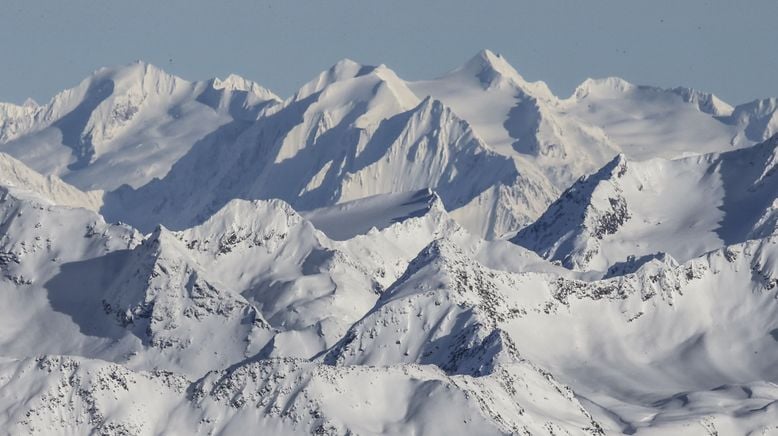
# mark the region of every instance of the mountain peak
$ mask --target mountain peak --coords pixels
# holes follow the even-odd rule
[[[22,107],[31,108],[36,108],[40,106],[34,99],[28,97],[24,102],[23,101]]]
[[[511,65],[506,61],[502,55],[493,52],[487,49],[482,49],[471,58],[465,65],[470,66],[474,66],[483,68],[488,67],[496,70],[511,71],[515,71]]]
[[[56,114],[48,114],[53,117],[64,115],[85,99],[100,100],[134,89],[143,94],[171,94],[176,87],[190,83],[183,79],[173,75],[156,66],[143,61],[136,61],[128,64],[109,67],[103,67],[96,70],[76,86],[61,92],[54,96],[48,105]]]
[[[603,174],[603,172],[607,172],[610,177],[616,176],[617,177],[621,177],[627,169],[627,158],[624,153],[619,153],[607,164],[604,167],[598,174]]]
[[[184,80],[169,73],[155,65],[141,60],[137,60],[130,63],[108,67],[104,67],[97,70],[87,79],[97,80],[104,79],[110,79],[115,81],[119,81],[125,79],[134,80],[148,80],[149,78],[162,79],[166,79],[184,81]]]
[[[344,70],[351,69],[352,70],[361,68],[363,65],[356,61],[349,58],[343,58],[336,62],[330,69],[331,71]]]
[[[699,91],[695,89],[686,87],[674,87],[671,91],[679,96],[687,103],[693,104],[702,112],[717,116],[727,116],[731,115],[734,109],[732,106],[718,98],[716,95]]]
[[[547,101],[556,99],[546,83],[541,81],[531,82],[527,81],[502,55],[497,54],[487,49],[480,51],[463,65],[443,76],[460,80],[472,81],[475,79],[480,87],[486,90],[494,88],[505,88],[512,91],[516,90]]]
[[[213,82],[214,88],[218,89],[222,89],[244,91],[250,91],[253,87],[257,85],[256,83],[236,74],[231,73],[224,79],[215,78]]]
[[[363,65],[348,58],[344,58],[336,63],[328,69],[322,72],[315,78],[304,85],[299,89],[292,100],[301,100],[324,89],[327,86],[337,82],[354,78],[365,74],[374,70],[375,67]]]
[[[271,91],[255,82],[245,78],[236,74],[230,74],[223,80],[215,77],[212,82],[213,88],[219,90],[248,92],[256,95],[266,100],[276,100],[280,101],[280,98]]]
[[[610,77],[596,79],[594,78],[588,78],[575,88],[573,95],[575,99],[582,99],[590,95],[605,95],[622,94],[630,91],[636,88],[635,85],[619,77],[612,76]]]
[[[732,112],[733,108],[713,94],[702,92],[692,88],[684,87],[676,87],[671,89],[642,85],[636,85],[622,78],[612,76],[598,79],[588,78],[576,87],[571,99],[580,100],[590,97],[596,98],[617,99],[634,93],[665,94],[675,94],[686,103],[696,106],[699,111],[716,116],[729,116]]]
[[[498,55],[487,49],[480,51],[456,71],[467,73],[478,78],[481,83],[486,86],[490,86],[502,78],[515,79],[523,83],[524,80],[518,72],[500,55]]]

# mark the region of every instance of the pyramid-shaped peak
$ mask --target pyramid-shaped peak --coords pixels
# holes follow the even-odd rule
[[[427,113],[432,112],[440,112],[444,109],[444,105],[438,100],[428,95],[418,104],[417,108],[417,112]]]
[[[449,79],[469,81],[475,80],[478,85],[484,89],[504,89],[512,92],[516,90],[544,100],[555,100],[556,98],[545,83],[541,81],[529,82],[502,56],[489,50],[485,49],[480,51],[463,65],[444,75],[441,79]]]
[[[470,60],[473,62],[477,61],[487,65],[498,66],[502,65],[507,64],[507,62],[502,55],[495,53],[488,49],[482,49]]]
[[[627,158],[623,153],[619,153],[614,157],[597,172],[589,177],[599,180],[618,178],[622,177],[627,172],[628,162]]]
[[[517,78],[521,79],[521,77],[514,67],[510,65],[506,59],[501,55],[495,53],[487,49],[483,49],[470,59],[460,70],[466,71],[479,77],[482,81],[486,79],[493,79],[493,76],[501,76]]]

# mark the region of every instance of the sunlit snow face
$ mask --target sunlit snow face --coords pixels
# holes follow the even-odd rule
[[[283,100],[239,75],[191,83],[143,62],[100,70],[47,105],[0,105],[0,220],[0,423],[9,433],[178,432],[305,434],[598,434],[642,432],[748,434],[772,425],[776,395],[775,295],[778,286],[776,146],[773,99],[732,107],[714,96],[686,88],[664,89],[634,85],[621,79],[587,80],[567,100],[556,97],[543,82],[527,82],[503,57],[484,50],[462,66],[434,80],[406,81],[386,66],[371,67],[344,59]]]

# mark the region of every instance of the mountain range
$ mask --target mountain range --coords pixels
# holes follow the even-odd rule
[[[144,62],[99,70],[43,105],[0,103],[0,424],[8,434],[325,434],[329,435],[484,434],[767,434],[778,429],[778,351],[778,99],[770,98],[733,106],[713,95],[692,89],[639,86],[618,78],[587,79],[567,98],[558,97],[542,82],[528,82],[502,57],[485,49],[461,66],[434,79],[408,82],[385,65],[370,66],[343,59],[285,98],[239,75],[191,83]]]

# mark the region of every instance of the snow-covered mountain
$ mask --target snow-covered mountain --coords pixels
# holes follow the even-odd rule
[[[775,135],[778,131],[778,98],[770,98],[758,100],[740,105],[734,108],[730,116],[724,119],[726,122],[739,127],[739,138],[744,137],[749,140],[754,141],[763,141]]]
[[[620,150],[619,146],[611,141],[600,128],[566,115],[560,101],[543,82],[528,82],[503,58],[485,49],[460,67],[436,79],[412,83],[411,87],[419,95],[431,95],[452,107],[454,111],[470,123],[478,134],[498,153],[515,158],[522,167],[538,167],[556,188],[565,188],[581,174],[591,170]]]
[[[236,76],[202,82],[190,82],[167,73],[155,66],[140,61],[121,67],[99,69],[77,86],[55,96],[48,104],[40,106],[29,104],[21,107],[4,104],[0,107],[0,140],[2,151],[11,154],[44,174],[54,174],[82,189],[114,189],[123,184],[140,186],[166,174],[173,163],[184,155],[198,141],[221,125],[238,121],[252,121],[260,110],[279,101],[278,97],[256,84]]]
[[[159,222],[173,228],[184,228],[202,222],[231,198],[256,199],[282,198],[298,210],[309,210],[378,194],[434,189],[447,209],[466,227],[479,234],[492,237],[525,225],[555,197],[557,191],[535,167],[522,167],[512,158],[495,152],[460,118],[447,106],[429,96],[421,100],[389,68],[364,66],[343,60],[303,87],[290,99],[265,111],[260,119],[245,131],[237,132],[233,129],[218,133],[213,140],[201,142],[175,164],[166,177],[135,190],[128,188],[120,189],[106,196],[105,215],[147,229]]]
[[[527,81],[503,58],[485,49],[460,67],[431,80],[405,81],[387,67],[340,60],[283,101],[258,84],[237,76],[190,83],[143,62],[98,70],[78,86],[57,95],[48,104],[0,105],[0,427],[8,434],[216,434],[439,435],[771,434],[778,419],[776,293],[778,289],[778,146],[775,98],[732,106],[713,95],[688,88],[664,89],[635,85],[618,78],[588,79],[568,98],[557,98],[544,83]]]
[[[513,241],[537,252],[549,259],[561,261],[566,267],[581,270],[591,269],[605,271],[611,267],[635,266],[665,252],[679,260],[684,261],[708,251],[752,239],[762,238],[776,233],[778,218],[778,182],[776,166],[778,162],[778,135],[765,142],[748,148],[673,160],[659,158],[635,163],[620,155],[596,173],[581,179],[561,195],[538,220],[518,233]]]
[[[54,174],[83,189],[108,190],[103,214],[150,231],[158,222],[176,230],[199,224],[234,197],[249,200],[281,198],[301,212],[373,195],[434,189],[450,213],[468,230],[491,239],[517,230],[537,218],[556,197],[582,175],[595,171],[620,152],[632,160],[726,151],[766,140],[771,134],[775,103],[769,98],[733,108],[716,97],[687,88],[663,89],[632,85],[620,79],[586,80],[569,99],[556,98],[543,82],[528,82],[502,57],[485,49],[460,67],[434,80],[406,82],[386,66],[366,66],[346,59],[324,71],[283,102],[261,86],[237,76],[192,83],[140,62],[121,67],[100,69],[74,89],[58,94],[48,105],[3,105],[0,111],[0,148],[44,174]],[[195,195],[204,180],[209,186]]]

